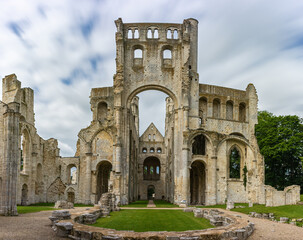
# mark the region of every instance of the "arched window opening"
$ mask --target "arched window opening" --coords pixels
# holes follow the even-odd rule
[[[203,120],[206,119],[207,115],[207,99],[204,97],[203,97],[199,99],[199,116],[202,120],[201,123],[203,123]]]
[[[153,140],[157,139],[155,138],[155,134],[153,134]]]
[[[154,38],[157,39],[159,38],[158,31],[158,29],[155,29],[154,32]]]
[[[167,39],[172,39],[172,32],[169,28],[167,31]]]
[[[240,178],[240,162],[241,160],[240,153],[236,147],[234,147],[231,151],[229,157],[229,176],[231,178]]]
[[[77,184],[77,167],[73,164],[69,164],[71,165],[68,165],[67,169],[66,173],[67,171],[67,184]]]
[[[246,107],[245,103],[240,103],[239,106],[239,121],[244,122],[246,121]]]
[[[221,108],[220,100],[218,99],[214,99],[213,102],[213,117],[216,118],[220,118],[220,106]]]
[[[25,129],[24,129],[21,136],[20,141],[20,171],[26,172],[27,170],[27,166],[29,159],[28,159],[30,156],[30,149],[29,134],[27,130]]]
[[[168,49],[165,49],[163,52],[163,59],[172,59],[172,51]]]
[[[106,118],[107,120],[108,107],[107,103],[103,102],[100,102],[98,105],[98,112],[97,117],[99,121],[104,122],[105,122]]]
[[[143,58],[143,51],[140,49],[135,49],[134,52],[134,58]]]
[[[152,30],[150,29],[148,29],[147,33],[147,37],[148,39],[152,39]]]
[[[129,29],[128,32],[128,39],[132,39],[133,38],[133,34],[131,29]]]
[[[112,169],[112,165],[111,163],[107,161],[102,161],[97,168],[97,177],[96,192],[96,194],[97,192],[95,201],[96,203],[99,201],[102,194],[108,192],[109,190],[109,184],[110,174]]]
[[[147,148],[143,148],[142,151],[143,153],[147,153]]]
[[[205,155],[205,149],[206,141],[205,136],[201,134],[202,135],[199,135],[195,137],[193,142],[192,145],[192,154],[197,155]]]
[[[151,134],[149,134],[148,137],[149,140],[151,140]]]
[[[151,149],[150,147],[150,153],[154,153],[155,151],[156,150],[152,147]]]
[[[134,34],[134,38],[137,39],[139,38],[139,33],[138,29],[135,29]]]
[[[159,180],[160,178],[160,174],[161,168],[159,159],[155,157],[149,157],[144,160],[143,173],[144,180]]]
[[[227,101],[226,106],[226,119],[229,120],[233,120],[233,102],[231,101]]]
[[[176,30],[174,30],[173,34],[173,38],[176,39],[178,39],[178,31]]]
[[[162,149],[161,148],[157,148],[157,153],[162,153]]]

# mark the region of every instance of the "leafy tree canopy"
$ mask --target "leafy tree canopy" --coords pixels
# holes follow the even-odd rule
[[[303,151],[303,119],[297,116],[276,116],[266,111],[260,111],[258,114],[258,123],[255,129],[257,138],[261,153],[264,157],[265,161],[265,183],[274,187],[280,190],[284,189],[284,187],[295,184],[301,186],[301,191],[303,188],[303,171],[302,167]]]

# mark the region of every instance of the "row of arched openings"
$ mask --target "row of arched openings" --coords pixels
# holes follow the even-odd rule
[[[230,100],[226,102],[226,119],[229,120],[237,120],[241,122],[245,122],[246,120],[246,104],[243,102],[240,103],[238,109],[238,119],[234,119],[235,110],[233,101]],[[204,119],[208,116],[207,115],[208,103],[207,98],[203,97],[199,99],[199,116]],[[212,117],[215,118],[221,118],[221,103],[220,99],[215,99],[213,100],[212,105]]]
[[[155,153],[155,148],[153,147],[152,146],[149,150],[150,153]],[[148,152],[147,148],[143,147],[145,148],[142,148],[142,153],[147,153]],[[162,148],[158,147],[160,148],[157,148],[156,152],[158,153],[162,153]]]
[[[143,179],[146,180],[159,180],[160,178],[160,162],[158,158],[154,157],[149,157],[144,160],[143,169]]]
[[[137,59],[142,59],[143,57],[143,51],[142,49],[144,48],[140,47],[138,47],[134,49],[134,58]],[[172,53],[171,49],[164,49],[162,52],[162,58],[165,59],[172,59]]]
[[[148,28],[147,31],[147,36],[146,34],[147,39],[158,39],[159,37],[159,32],[157,28]],[[178,30],[176,29],[167,29],[166,32],[166,38],[169,39],[178,39],[179,37]],[[138,39],[140,38],[140,34],[138,29],[136,28],[134,29],[128,29],[127,38],[130,39]]]

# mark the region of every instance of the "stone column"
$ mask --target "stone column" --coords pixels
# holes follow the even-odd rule
[[[84,188],[85,198],[84,203],[87,204],[91,204],[91,160],[92,158],[91,145],[87,143],[86,148],[86,154],[85,152],[86,157],[85,158],[86,162],[85,169],[86,167],[85,176],[85,181]]]
[[[7,109],[3,116],[3,151],[2,181],[2,191],[0,200],[0,215],[13,216],[18,215],[17,208],[17,178],[19,158],[18,144],[19,134],[19,120],[20,116],[19,111],[19,104],[15,103],[11,103],[10,106],[6,105]]]
[[[189,107],[187,106],[185,107],[183,107],[183,112],[184,126],[184,130],[188,130],[189,126]]]
[[[209,178],[208,189],[209,196],[208,197],[208,205],[215,205],[217,202],[217,156],[212,156],[211,159],[209,166],[208,174],[210,174]]]
[[[183,178],[182,195],[182,201],[185,200],[187,205],[189,204],[189,180],[190,182],[189,173],[188,163],[189,153],[190,149],[186,147],[183,147],[182,150],[182,172]]]
[[[116,173],[120,173],[121,171],[122,153],[121,135],[121,121],[122,111],[122,107],[115,107],[116,124],[117,130],[117,137],[116,141],[117,141],[115,145],[115,151],[116,149],[115,156],[116,162],[115,171]]]

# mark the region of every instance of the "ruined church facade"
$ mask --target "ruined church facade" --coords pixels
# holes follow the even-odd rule
[[[261,203],[273,202],[277,194],[276,190],[264,185],[264,161],[259,151],[255,135],[255,126],[257,122],[257,111],[258,97],[254,86],[250,83],[244,91],[199,83],[199,76],[197,70],[198,46],[198,21],[194,19],[186,19],[182,24],[160,23],[124,23],[119,18],[116,22],[116,72],[113,78],[113,87],[92,88],[90,96],[92,120],[89,126],[79,132],[75,157],[59,157],[59,150],[55,139],[43,140],[37,133],[34,122],[33,99],[33,91],[28,88],[22,88],[15,75],[6,76],[3,80],[3,91],[0,122],[1,126],[0,183],[1,196],[0,214],[6,202],[6,188],[15,188],[15,202],[19,204],[28,204],[38,202],[51,202],[61,199],[79,203],[92,204],[97,203],[102,193],[112,191],[116,196],[117,203],[123,205],[136,200],[152,198],[167,200],[176,204],[191,205],[206,205],[223,204],[227,201]],[[139,101],[138,94],[147,90],[158,90],[167,94],[166,103],[165,130],[164,137],[152,123],[140,137],[139,130]],[[298,187],[292,187],[279,194],[283,197],[282,204],[297,202]],[[13,171],[13,185],[7,185],[8,171]],[[8,120],[15,122],[7,127]],[[5,148],[12,147],[13,152]],[[9,139],[8,134],[14,136]]]

